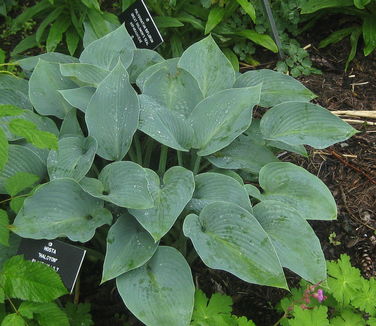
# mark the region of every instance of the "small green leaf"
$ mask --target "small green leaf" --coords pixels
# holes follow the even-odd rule
[[[1,326],[26,326],[26,325],[23,318],[17,314],[15,313],[11,314],[6,315],[1,324]]]
[[[170,28],[175,27],[175,28],[184,26],[184,24],[178,19],[174,17],[164,16],[157,16],[153,18],[155,23],[156,24],[158,28]]]
[[[256,14],[255,9],[253,5],[250,1],[246,0],[237,0],[237,1],[245,12],[249,15],[253,22],[254,23],[256,23]]]
[[[52,302],[45,303],[29,302],[22,302],[18,310],[21,315],[26,317],[30,319],[34,319],[38,322],[40,326],[70,326],[70,324],[67,315],[60,309],[56,303]]]
[[[77,32],[73,26],[71,26],[67,31],[65,35],[66,37],[66,41],[68,48],[69,53],[73,56],[76,51],[77,48],[80,40],[80,37]]]
[[[68,317],[71,326],[92,326],[94,325],[90,312],[90,304],[88,303],[84,303],[74,304],[68,301],[64,309],[64,310]]]
[[[226,12],[225,8],[217,6],[213,6],[210,11],[208,17],[205,28],[205,35],[211,32],[222,20]]]
[[[258,33],[254,30],[250,30],[246,29],[236,33],[237,35],[242,36],[248,39],[257,44],[262,46],[271,51],[275,53],[278,53],[278,48],[276,44],[272,38],[268,35],[264,34],[260,34]]]
[[[18,107],[13,105],[1,104],[0,105],[0,117],[10,116],[14,116],[21,115],[24,111],[24,110]]]
[[[351,265],[349,256],[343,254],[338,261],[334,261],[328,262],[328,285],[330,289],[330,292],[333,296],[340,304],[345,305],[349,305],[350,301],[361,291],[362,286],[360,272],[359,270]]]
[[[117,221],[110,229],[107,236],[107,246],[105,259],[103,267],[102,283],[119,276],[129,271],[137,268],[145,264],[154,254],[158,247],[158,243],[155,243],[153,239],[147,231],[131,216],[127,214],[119,217]]]
[[[319,46],[319,48],[323,48],[331,44],[336,43],[340,41],[344,38],[350,35],[354,29],[354,27],[348,27],[346,28],[345,28],[337,30],[324,39],[320,41]]]
[[[46,48],[47,52],[53,52],[62,40],[63,34],[68,29],[71,24],[71,20],[66,18],[68,18],[68,17],[64,15],[60,15],[58,19],[53,23],[52,23],[46,42]]]
[[[21,119],[13,119],[9,125],[11,132],[26,139],[30,143],[39,148],[56,149],[58,148],[58,141],[57,136],[47,131],[39,130],[33,122],[27,120]]]
[[[9,223],[9,219],[6,211],[1,209],[0,210],[0,244],[4,246],[9,246],[9,228],[8,230]]]
[[[371,14],[366,16],[363,20],[363,24],[362,28],[363,34],[364,44],[365,42],[364,51],[364,55],[366,56],[373,52],[375,50],[376,46],[376,23],[375,14]]]
[[[68,293],[62,282],[58,274],[50,267],[44,264],[37,262],[31,262],[23,259],[22,256],[14,256],[3,265],[2,273],[5,279],[4,284],[4,288],[9,297],[38,302],[48,302]]]
[[[289,320],[289,325],[292,326],[330,326],[327,314],[328,308],[322,305],[313,309],[303,309],[299,306],[295,306],[293,314],[295,318]]]
[[[21,192],[25,190],[34,186],[39,180],[39,176],[26,172],[17,172],[17,173],[8,178],[5,182],[5,188],[8,194],[13,197],[17,195]]]
[[[303,14],[307,14],[315,12],[322,9],[340,7],[353,6],[353,1],[355,0],[309,0],[300,3],[301,13]]]
[[[366,326],[366,323],[362,315],[357,312],[350,310],[342,310],[340,316],[335,317],[330,320],[330,326]],[[367,325],[371,325],[372,326],[373,325],[369,323],[369,320],[367,320]]]

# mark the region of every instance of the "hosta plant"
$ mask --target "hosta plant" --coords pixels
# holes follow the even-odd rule
[[[2,117],[3,142],[10,144],[2,154],[7,156],[0,177],[0,190],[6,194],[6,181],[24,172],[37,175],[41,185],[24,193],[25,200],[21,208],[9,213],[11,224],[3,223],[3,234],[8,230],[22,237],[36,239],[52,239],[60,237],[84,243],[95,237],[101,237],[104,229],[96,233],[96,229],[106,224],[110,225],[103,268],[102,283],[116,279],[117,288],[127,308],[146,325],[189,325],[193,310],[195,289],[190,266],[198,257],[209,267],[229,272],[247,282],[287,289],[283,268],[288,268],[310,282],[318,283],[326,278],[325,260],[319,242],[307,220],[331,220],[336,218],[336,206],[330,191],[319,179],[302,168],[278,159],[278,152],[290,151],[306,155],[305,145],[323,148],[348,138],[355,133],[354,129],[323,108],[309,102],[315,95],[293,78],[271,70],[261,70],[238,74],[210,36],[189,47],[180,58],[165,60],[155,52],[135,47],[125,28],[121,27],[88,45],[78,59],[53,52],[19,61],[20,66],[30,74],[29,81],[7,78],[0,84],[13,97],[0,97],[0,104],[20,106],[22,119],[30,120],[36,128],[59,136],[58,149],[39,149],[11,133],[9,126],[18,115]],[[255,106],[268,109],[260,120],[251,118]]]

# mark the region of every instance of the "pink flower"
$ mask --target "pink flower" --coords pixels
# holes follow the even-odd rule
[[[316,294],[315,292],[313,295],[313,297],[317,299],[320,303],[326,299],[326,296],[324,296],[324,293],[322,289],[318,289]]]

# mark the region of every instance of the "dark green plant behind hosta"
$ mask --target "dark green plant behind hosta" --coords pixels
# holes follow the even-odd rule
[[[336,205],[327,187],[315,176],[293,164],[279,161],[277,154],[286,150],[307,156],[304,144],[321,149],[351,137],[356,131],[324,108],[309,102],[315,95],[293,78],[271,70],[259,70],[238,74],[210,36],[191,46],[178,58],[165,60],[154,51],[137,49],[122,25],[109,34],[88,44],[78,59],[53,52],[19,61],[20,66],[31,76],[28,81],[4,75],[0,75],[1,155],[0,192],[11,195],[11,205],[0,226],[3,241],[9,230],[21,237],[37,239],[52,239],[61,237],[84,243],[103,234],[95,230],[104,224],[112,225],[108,231],[102,283],[116,278],[117,288],[129,310],[147,326],[189,325],[193,309],[195,288],[189,263],[196,259],[196,253],[208,267],[227,271],[247,282],[287,289],[283,268],[287,268],[314,284],[326,279],[325,260],[319,242],[307,220],[331,220],[336,218]],[[260,120],[251,118],[255,106],[269,108]],[[57,148],[53,142],[54,134],[59,139]],[[51,141],[47,144],[42,143],[48,134]]]

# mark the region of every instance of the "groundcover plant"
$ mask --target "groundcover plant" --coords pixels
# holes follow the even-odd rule
[[[84,243],[100,235],[95,229],[106,224],[111,225],[108,234],[102,282],[115,279],[118,290],[127,308],[146,325],[189,325],[193,311],[195,289],[189,264],[199,256],[208,267],[229,272],[247,282],[287,289],[283,268],[288,268],[310,282],[317,283],[326,279],[325,260],[319,242],[307,220],[331,220],[336,218],[336,206],[330,191],[316,176],[293,164],[279,161],[277,153],[288,150],[307,156],[304,144],[321,149],[346,139],[357,131],[324,108],[309,102],[315,95],[293,78],[270,70],[259,70],[238,74],[210,36],[188,48],[180,58],[165,60],[155,52],[136,48],[123,25],[109,34],[88,44],[78,59],[57,53],[49,53],[18,61],[30,80],[2,76],[0,86],[11,95],[0,100],[6,108],[0,126],[9,143],[2,152],[4,165],[0,175],[0,192],[6,193],[8,179],[17,184],[19,173],[34,174],[34,182],[42,183],[16,197],[25,201],[8,210],[10,225],[6,228],[21,237],[36,239],[51,239],[62,237]],[[31,128],[59,136],[58,148],[40,149],[22,140],[30,134],[24,131],[24,137],[15,137],[10,127],[14,119],[30,121],[24,129]],[[254,106],[268,109],[259,121],[252,118]]]

